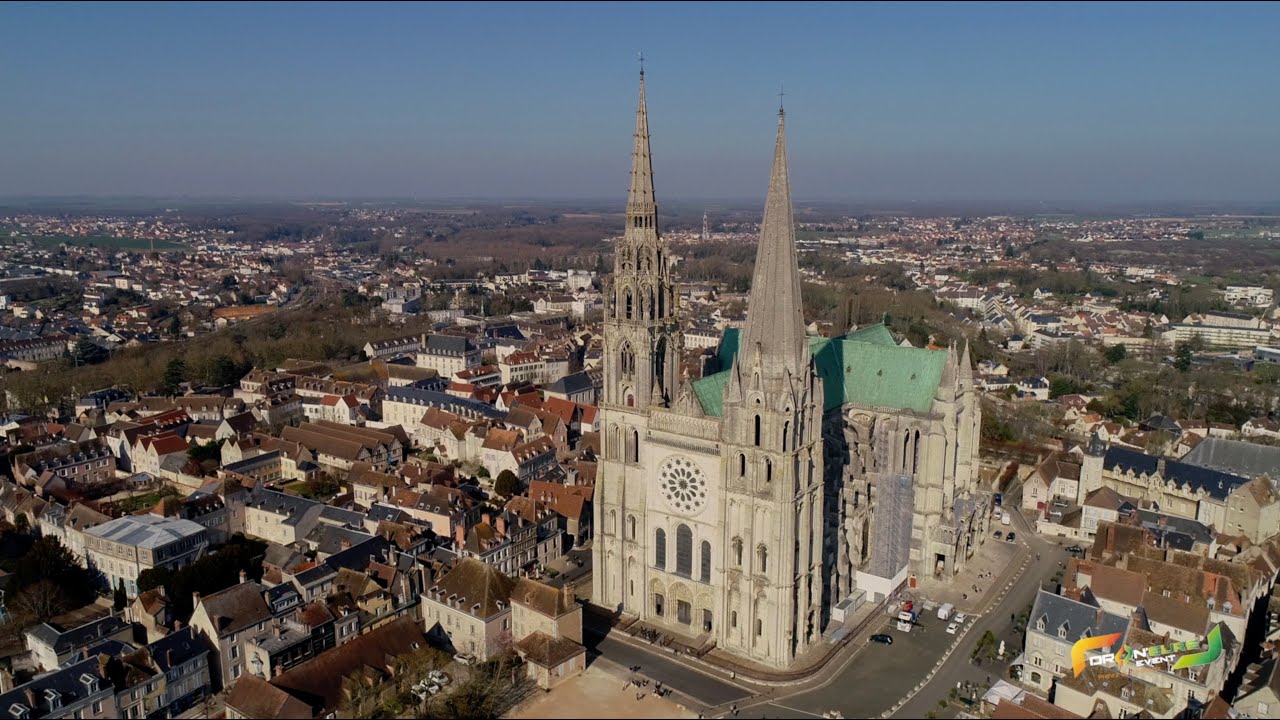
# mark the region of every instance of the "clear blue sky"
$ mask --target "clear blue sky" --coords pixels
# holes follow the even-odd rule
[[[636,92],[637,50],[645,52],[658,198],[762,198],[766,187],[779,85],[785,82],[793,183],[796,197],[886,201],[1011,201],[1084,202],[1280,200],[1280,4],[887,5],[775,4],[499,4],[59,5],[0,3],[0,194],[499,197],[621,197],[625,191]]]

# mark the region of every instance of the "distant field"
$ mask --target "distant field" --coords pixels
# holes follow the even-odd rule
[[[153,241],[146,239],[105,236],[75,237],[64,235],[53,235],[51,236],[39,236],[30,238],[36,245],[55,246],[65,243],[77,246],[113,247],[132,250],[150,250]],[[186,245],[172,241],[164,240],[154,240],[154,246],[157,251],[190,249]]]

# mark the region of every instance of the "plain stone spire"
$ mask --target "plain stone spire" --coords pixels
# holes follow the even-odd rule
[[[786,150],[784,111],[780,107],[775,150],[769,188],[764,213],[748,308],[748,314],[741,347],[744,359],[751,363],[759,350],[761,368],[766,374],[787,369],[793,377],[805,370],[808,346],[803,312]]]

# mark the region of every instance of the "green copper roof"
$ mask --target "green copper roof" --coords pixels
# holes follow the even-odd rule
[[[839,338],[810,337],[810,348],[820,376],[824,380],[825,410],[848,404],[888,407],[926,413],[930,409],[947,359],[947,352],[897,346],[888,330],[882,324],[867,327]],[[730,373],[726,370],[693,382],[693,389],[706,415],[722,416],[724,392]],[[725,331],[718,353],[722,367],[728,367],[736,358],[740,336],[738,330],[730,328]]]

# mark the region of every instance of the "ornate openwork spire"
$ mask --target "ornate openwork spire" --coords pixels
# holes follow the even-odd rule
[[[629,194],[627,203],[628,229],[635,227],[656,228],[656,207],[645,90],[645,79],[643,68],[640,74],[640,87],[635,129]]]

